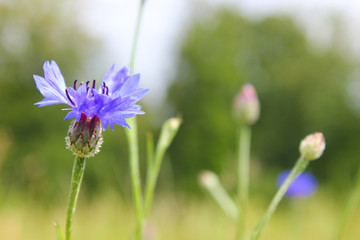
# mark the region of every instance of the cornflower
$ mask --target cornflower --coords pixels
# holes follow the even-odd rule
[[[124,67],[115,73],[114,69],[115,65],[112,65],[105,75],[97,90],[96,87],[96,80],[78,84],[78,80],[74,80],[73,87],[66,87],[64,79],[58,66],[55,61],[46,61],[43,66],[44,72],[44,77],[34,75],[34,79],[36,83],[36,87],[44,97],[44,99],[36,103],[40,107],[56,104],[65,104],[71,106],[62,110],[71,110],[63,120],[75,118],[78,122],[83,114],[90,119],[95,116],[99,117],[103,129],[106,130],[108,124],[112,130],[114,123],[124,127],[130,128],[125,119],[133,117],[138,114],[145,114],[141,110],[141,106],[136,104],[149,90],[145,88],[137,88],[140,78],[140,74],[131,75],[129,68]]]

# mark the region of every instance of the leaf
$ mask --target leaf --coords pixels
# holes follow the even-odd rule
[[[57,238],[59,240],[65,240],[64,235],[63,235],[59,226],[55,220],[54,224],[56,232]]]

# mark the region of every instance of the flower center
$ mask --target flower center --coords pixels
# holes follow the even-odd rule
[[[95,89],[96,84],[96,80],[93,80],[91,88],[89,86],[90,81],[88,81],[84,84],[86,84],[86,91],[88,95],[90,89]],[[109,93],[109,89],[105,82],[103,82],[102,90],[102,94],[104,94],[108,95]],[[68,91],[67,87],[65,90],[67,98],[68,98],[72,105],[76,105],[75,103],[70,96],[68,92]],[[75,91],[77,88],[77,84],[78,80],[74,80],[73,87]],[[90,97],[94,96],[93,92],[92,91],[89,93],[93,95]],[[81,82],[80,85],[80,86],[85,83],[83,82]]]

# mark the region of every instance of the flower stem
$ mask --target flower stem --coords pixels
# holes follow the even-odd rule
[[[69,199],[67,212],[66,223],[66,240],[70,240],[71,238],[73,216],[75,212],[76,206],[77,201],[80,190],[82,180],[85,168],[85,158],[79,157],[75,157],[72,173],[72,177],[71,181]]]
[[[166,151],[170,145],[178,130],[180,126],[182,120],[178,117],[179,118],[170,118],[163,124],[158,142],[156,148],[155,154],[152,160],[151,169],[147,178],[145,193],[144,215],[144,219],[146,219],[149,213],[153,199],[154,191],[163,158]]]
[[[132,129],[126,129],[126,135],[128,140],[129,148],[129,155],[130,165],[132,184],[133,196],[135,208],[136,220],[137,222],[135,238],[137,240],[141,240],[142,238],[143,213],[143,202],[142,198],[141,185],[139,163],[139,151],[138,142],[137,127],[136,116],[129,119],[128,122]],[[130,59],[130,65],[131,71],[134,71],[134,66],[139,33],[140,29],[140,25],[143,13],[144,5],[145,1],[143,0],[140,3],[133,41]]]
[[[250,172],[249,165],[250,154],[251,138],[251,129],[250,125],[246,124],[242,124],[240,128],[239,138],[238,153],[238,193],[239,205],[238,209],[243,210],[238,215],[237,239],[241,240],[245,238],[245,228],[247,208],[249,195],[249,170]]]
[[[357,174],[357,179],[353,191],[350,196],[344,209],[341,217],[338,223],[334,237],[334,240],[340,240],[343,233],[345,227],[347,223],[351,217],[352,213],[354,213],[356,207],[360,200],[360,167]]]
[[[139,33],[140,29],[141,21],[143,15],[143,11],[145,2],[146,1],[142,0],[139,7],[139,10],[136,24],[134,36],[131,53],[130,60],[130,67],[133,72],[134,70],[135,59],[136,55],[137,45],[139,37]]]
[[[230,197],[222,186],[218,180],[215,185],[207,187],[207,189],[211,195],[216,201],[226,214],[230,217],[236,220],[237,219],[239,214],[239,210],[237,206]]]
[[[152,133],[148,132],[146,135],[146,147],[147,151],[146,152],[147,156],[146,173],[146,178],[147,176],[146,182],[148,182],[151,175],[152,170],[153,166],[154,150],[154,144],[153,137]]]
[[[250,240],[257,240],[259,237],[262,231],[276,209],[278,205],[288,189],[292,182],[300,173],[304,171],[309,162],[310,161],[301,156],[297,161],[295,165],[290,173],[284,182],[278,190],[267,210],[263,217],[258,223],[255,227],[251,235]]]
[[[129,118],[128,122],[132,129],[127,129],[125,130],[129,145],[129,149],[130,167],[132,184],[133,196],[135,208],[136,220],[137,222],[135,239],[138,240],[142,239],[142,234],[143,212],[143,204],[141,188],[140,172],[139,165],[139,155],[138,142],[137,129],[136,118],[134,117],[130,119]]]

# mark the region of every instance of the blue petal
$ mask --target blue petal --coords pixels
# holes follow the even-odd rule
[[[140,74],[135,74],[126,80],[122,86],[117,91],[121,96],[125,97],[131,94],[132,90],[134,90],[137,86],[139,84],[140,78]]]
[[[81,113],[77,111],[72,111],[68,113],[64,119],[65,120],[75,118],[78,120],[80,119],[80,117]]]
[[[69,104],[69,101],[66,96],[65,89],[63,91],[58,89],[58,87],[54,86],[51,82],[37,75],[33,75],[36,85],[37,88],[44,97],[45,99],[49,99],[53,100],[53,104]]]
[[[137,99],[138,100],[142,99],[147,93],[150,90],[146,88],[138,88],[132,92],[130,96],[133,98]]]
[[[101,93],[102,93],[102,89],[104,82],[109,89],[109,94],[112,95],[123,83],[130,75],[130,71],[128,68],[124,67],[117,72],[115,73],[114,69],[115,65],[113,64],[107,72],[104,77],[99,87],[98,92]]]
[[[64,79],[58,66],[54,60],[52,60],[50,64],[49,61],[45,61],[43,67],[45,78],[46,79],[53,83],[53,85],[59,88],[59,90],[65,90],[66,87]]]

